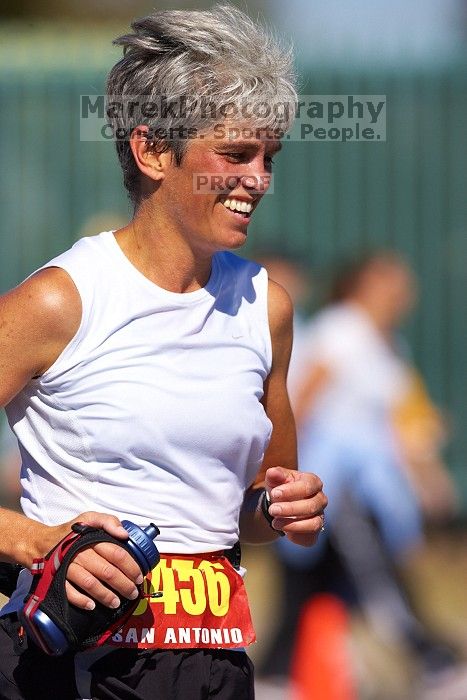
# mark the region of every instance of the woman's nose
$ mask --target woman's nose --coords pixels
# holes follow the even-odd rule
[[[256,192],[265,192],[268,188],[271,182],[271,174],[264,173],[260,174],[250,174],[242,176],[241,183],[245,189],[249,190],[253,190]]]

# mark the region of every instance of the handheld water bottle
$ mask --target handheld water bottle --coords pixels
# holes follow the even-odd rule
[[[136,608],[141,598],[143,585],[139,586],[140,595],[134,601],[120,597],[120,606],[114,610],[97,602],[94,611],[84,610],[73,605],[67,599],[65,587],[67,571],[71,562],[78,552],[85,548],[101,542],[109,542],[124,548],[138,564],[144,577],[159,563],[160,555],[153,540],[159,533],[157,526],[152,523],[143,529],[128,520],[123,520],[122,525],[130,535],[126,541],[112,536],[104,530],[81,523],[77,523],[72,526],[72,532],[63,539],[43,558],[35,560],[32,567],[33,581],[19,616],[20,621],[31,639],[47,654],[55,656],[61,655],[68,651],[76,651],[102,644],[117,631]]]

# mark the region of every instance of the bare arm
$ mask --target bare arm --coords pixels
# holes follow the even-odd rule
[[[66,272],[58,268],[51,268],[39,272],[0,298],[0,406],[5,406],[34,376],[39,375],[49,368],[77,331],[81,316],[81,302],[77,291],[71,279]]]
[[[79,324],[81,311],[79,297],[70,278],[63,270],[52,268],[40,272],[0,298],[0,406],[5,406],[35,376],[40,374],[50,366],[74,334]],[[17,562],[28,567],[32,564],[32,559],[46,552],[54,543],[54,535],[50,528],[18,514],[2,509],[0,513],[0,527],[2,534],[0,557],[4,560]]]
[[[81,320],[81,301],[73,282],[66,272],[58,268],[49,268],[38,273],[0,298],[0,406],[5,406],[25,387],[32,378],[41,374],[51,366],[76,333]],[[68,598],[79,607],[91,606],[93,598],[111,607],[116,595],[100,582],[105,581],[118,592],[129,597],[136,591],[134,583],[141,573],[132,558],[116,545],[101,544],[80,553],[69,568]],[[91,512],[80,515],[72,521],[56,526],[48,526],[6,509],[0,509],[0,560],[14,562],[29,568],[34,558],[43,556],[70,531],[71,523],[79,521],[104,528],[116,537],[127,538],[127,533],[114,516]],[[72,583],[85,590],[88,596],[78,592]]]
[[[265,384],[263,404],[273,426],[272,436],[260,470],[253,485],[247,494],[246,503],[251,502],[252,493],[266,487],[274,507],[281,509],[273,523],[274,527],[283,531],[294,541],[300,544],[313,544],[322,525],[321,514],[327,501],[322,491],[322,483],[314,474],[297,472],[297,450],[295,424],[288,396],[286,383],[292,345],[293,306],[284,288],[270,280],[268,295],[268,307],[272,346],[272,365],[270,374]],[[274,534],[261,512],[244,508],[240,523],[242,539],[254,543],[265,542],[274,539]]]

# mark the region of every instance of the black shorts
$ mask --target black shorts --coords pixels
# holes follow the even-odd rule
[[[32,644],[28,645],[18,634],[19,624],[13,616],[0,619],[0,700],[205,700],[212,698],[219,700],[254,700],[253,664],[244,652],[227,650],[140,650],[118,649],[111,651],[98,649],[76,654],[66,654],[61,657],[48,657]]]

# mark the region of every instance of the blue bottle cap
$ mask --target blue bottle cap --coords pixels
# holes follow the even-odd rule
[[[159,529],[152,523],[147,527],[143,529],[128,520],[123,520],[122,525],[129,534],[129,539],[127,543],[130,547],[136,557],[144,575],[148,573],[157,565],[160,559],[159,552],[153,540],[159,533]]]

